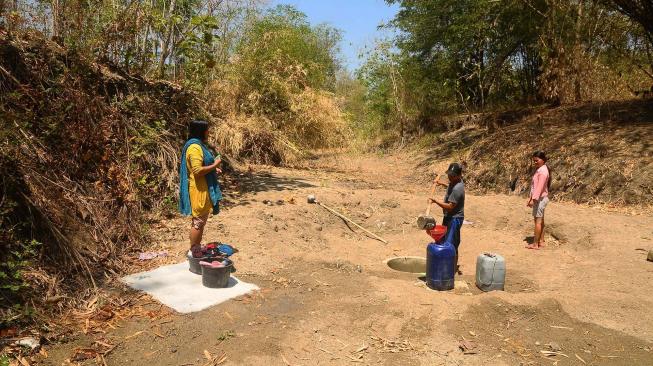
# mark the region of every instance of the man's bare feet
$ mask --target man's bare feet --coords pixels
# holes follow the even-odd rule
[[[542,248],[545,247],[545,243],[546,242],[542,241],[538,243],[538,247]]]
[[[539,250],[539,246],[535,244],[528,244],[530,245],[526,245],[525,248],[528,249]]]

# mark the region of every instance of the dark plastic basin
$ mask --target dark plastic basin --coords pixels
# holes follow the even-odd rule
[[[212,288],[223,288],[228,286],[231,271],[234,264],[230,263],[223,267],[214,268],[206,266],[202,266],[202,283],[205,287]]]

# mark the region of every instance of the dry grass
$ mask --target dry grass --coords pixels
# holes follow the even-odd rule
[[[223,153],[232,157],[244,159],[252,162],[266,164],[285,164],[293,162],[302,157],[304,152],[290,141],[282,133],[271,128],[270,121],[263,117],[250,117],[243,115],[232,115],[213,129],[212,139],[217,144],[216,148]]]
[[[573,51],[561,59],[549,60],[552,64],[545,68],[541,77],[542,85],[541,91],[549,98],[557,95],[560,103],[565,104],[584,102],[604,102],[629,100],[635,96],[634,92],[640,90],[648,90],[651,86],[651,78],[643,70],[631,65],[622,65],[614,64],[609,66],[600,58],[592,57],[582,54],[572,60]]]
[[[328,92],[307,87],[302,79],[306,77],[305,71],[299,66],[286,66],[280,73],[292,75],[287,79],[282,79],[273,72],[265,74],[268,79],[264,87],[251,85],[244,78],[232,73],[208,86],[205,92],[206,107],[213,115],[222,116],[222,122],[214,128],[213,138],[217,144],[217,148],[233,157],[246,159],[257,163],[286,164],[293,163],[304,157],[309,149],[338,147],[344,145],[351,134],[343,114],[333,94]]]

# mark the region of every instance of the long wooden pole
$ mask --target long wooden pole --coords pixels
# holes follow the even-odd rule
[[[354,225],[358,228],[371,235],[376,239],[384,243],[384,244],[388,244],[388,241],[375,234],[356,223],[352,220],[344,215],[339,213],[333,209],[319,202],[316,202],[317,204],[326,209],[337,216],[349,222]]]
[[[439,177],[439,176],[436,172],[435,177],[431,188],[430,195],[427,199],[427,203],[426,216],[429,216],[432,204],[432,203],[430,200],[430,198],[434,196],[435,190],[438,183]]]

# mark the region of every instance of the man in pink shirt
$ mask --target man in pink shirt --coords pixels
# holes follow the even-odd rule
[[[544,151],[537,151],[532,156],[533,163],[537,169],[533,176],[532,180],[531,189],[527,206],[533,208],[532,212],[535,226],[533,242],[525,247],[529,249],[538,249],[544,246],[544,211],[549,201],[548,196],[548,192],[550,184],[550,173],[546,163],[547,159]]]

